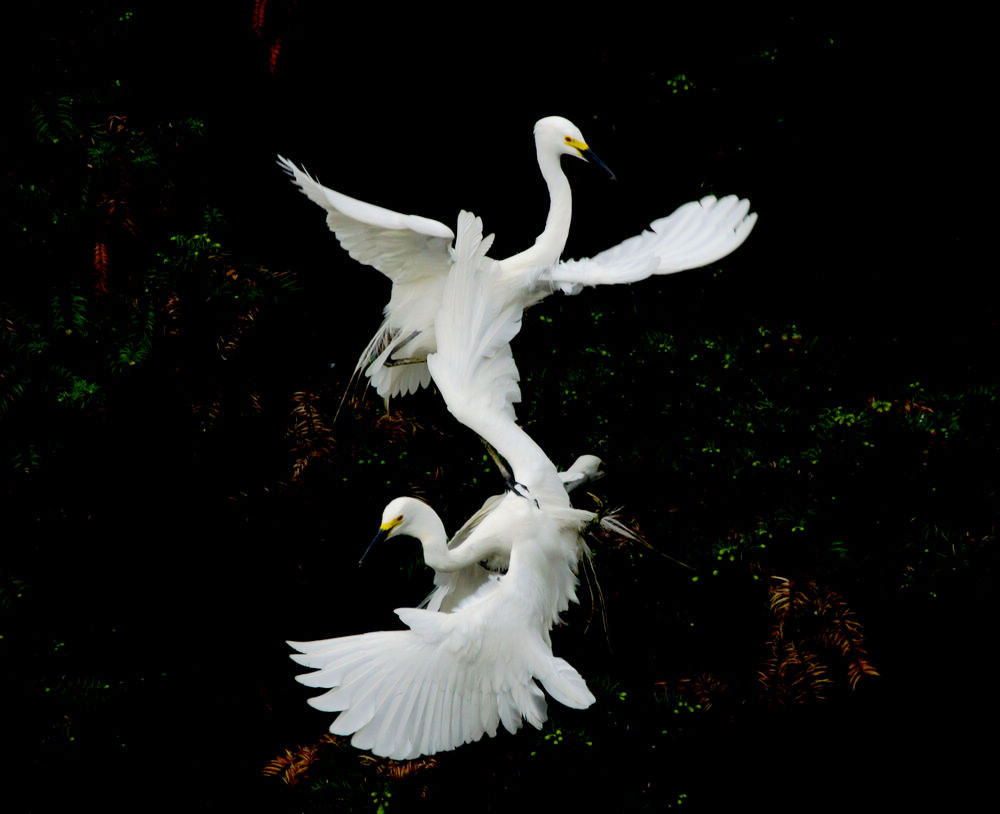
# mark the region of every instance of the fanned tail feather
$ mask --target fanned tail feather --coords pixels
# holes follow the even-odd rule
[[[556,504],[568,501],[555,468],[544,452],[516,423],[513,405],[520,400],[519,377],[509,344],[521,329],[524,287],[534,285],[519,275],[504,276],[499,263],[485,257],[493,237],[481,238],[482,222],[467,211],[459,215],[455,251],[455,261],[444,287],[442,305],[435,322],[438,350],[427,358],[428,367],[451,413],[460,421],[493,446],[510,465],[517,481],[528,487],[536,499],[550,498]]]
[[[513,403],[520,402],[519,375],[508,345],[520,330],[522,309],[516,296],[518,290],[511,280],[506,280],[501,276],[498,263],[486,257],[494,236],[482,237],[482,224],[480,219],[465,211],[459,214],[455,252],[455,262],[444,289],[442,304],[435,323],[439,351],[427,360],[441,393],[455,393],[461,398],[445,399],[451,408],[453,402],[476,399],[481,409],[497,410],[514,419]]]

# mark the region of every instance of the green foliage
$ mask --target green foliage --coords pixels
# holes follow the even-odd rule
[[[693,90],[695,86],[694,81],[688,77],[687,73],[680,73],[665,81],[666,87],[670,89],[671,94],[675,95],[687,93]]]
[[[562,347],[552,353],[564,371],[559,392],[562,414],[587,414],[583,438],[572,441],[578,450],[597,449],[629,470],[656,471],[665,494],[692,498],[691,480],[701,483],[715,505],[727,505],[724,524],[707,516],[671,536],[671,547],[686,561],[704,564],[702,576],[713,574],[713,562],[737,562],[751,568],[803,568],[812,573],[821,561],[824,572],[836,580],[869,563],[872,537],[881,535],[879,518],[862,505],[877,494],[905,522],[906,534],[891,543],[898,557],[928,566],[920,548],[941,526],[929,518],[945,506],[925,500],[945,485],[931,464],[955,444],[980,444],[986,430],[976,420],[984,409],[994,414],[1000,384],[984,382],[956,392],[932,392],[918,383],[899,382],[886,392],[846,391],[830,373],[841,352],[826,337],[806,332],[798,324],[760,325],[750,335],[686,335],[663,331],[640,331],[634,348],[624,356],[607,346],[585,345],[568,356]],[[961,540],[991,538],[990,526],[968,518],[966,527],[945,533],[954,552],[968,548]],[[636,400],[620,398],[620,383],[629,382],[642,395]],[[525,415],[539,415],[540,403],[528,400]],[[980,472],[965,473],[977,483]]]
[[[136,128],[125,113],[102,110],[97,93],[79,95],[43,95],[26,103],[33,145],[11,171],[12,189],[19,204],[10,228],[15,238],[14,268],[31,268],[36,273],[7,288],[0,303],[1,341],[6,356],[0,377],[0,418],[6,423],[8,473],[33,474],[61,449],[45,419],[49,408],[74,411],[95,420],[114,403],[115,393],[152,363],[159,352],[162,363],[185,335],[207,338],[204,347],[210,358],[229,359],[252,328],[261,309],[298,290],[292,275],[233,261],[217,236],[227,228],[220,209],[199,201],[193,214],[163,219],[175,199],[174,179],[161,171],[181,149],[190,149],[205,133],[204,121],[192,117]],[[163,234],[163,225],[187,219],[195,228],[190,231]]]
[[[65,95],[29,100],[29,114],[35,138],[39,143],[57,145],[62,140],[76,135],[73,118],[74,97]]]

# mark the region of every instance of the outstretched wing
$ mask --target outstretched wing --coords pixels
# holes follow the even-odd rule
[[[300,653],[292,655],[293,660],[316,671],[296,677],[305,686],[331,688],[308,702],[319,710],[341,712],[329,729],[336,735],[352,735],[353,746],[401,761],[444,751],[496,734],[499,722],[514,733],[525,719],[539,729],[547,716],[546,703],[536,678],[558,702],[576,708],[587,708],[595,700],[579,673],[564,660],[553,656],[536,623],[528,624],[495,595],[485,598],[481,611],[452,615],[416,609],[399,609],[395,611],[411,630],[377,632],[310,642],[288,642]]]
[[[452,230],[440,222],[419,216],[407,215],[357,200],[323,186],[289,160],[279,156],[278,161],[306,196],[326,210],[328,226],[335,234],[342,247],[358,262],[372,266],[398,284],[417,280],[427,275],[445,275],[450,267],[450,245],[455,236]]]
[[[562,262],[543,272],[540,282],[569,294],[577,294],[586,286],[637,282],[653,275],[667,274],[700,267],[716,261],[732,252],[742,244],[756,223],[757,213],[749,213],[750,201],[731,195],[720,199],[710,196],[684,204],[668,216],[653,222],[647,230],[591,258]]]

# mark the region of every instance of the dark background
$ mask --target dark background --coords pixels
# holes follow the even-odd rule
[[[6,763],[38,812],[64,799],[149,810],[168,800],[193,810],[298,810],[330,803],[260,773],[270,759],[323,734],[323,716],[306,706],[283,642],[391,627],[393,607],[419,602],[430,583],[411,550],[388,549],[360,572],[353,563],[390,497],[415,491],[429,497],[453,530],[497,486],[469,436],[452,426],[432,393],[397,405],[411,428],[404,442],[375,428],[382,409],[372,397],[332,420],[355,358],[379,322],[387,281],[344,258],[318,212],[273,164],[280,152],[347,195],[453,224],[459,208],[473,210],[497,236],[494,257],[520,251],[542,228],[547,202],[534,160],[531,126],[541,115],[567,115],[619,177],[612,183],[580,162],[567,162],[576,200],[567,257],[591,256],[687,201],[708,193],[748,196],[761,219],[747,243],[714,274],[696,272],[539,306],[555,327],[529,319],[514,349],[526,384],[523,418],[561,466],[596,442],[611,471],[599,494],[626,507],[660,548],[702,567],[710,541],[753,514],[754,491],[716,491],[662,463],[685,430],[653,409],[674,397],[677,382],[625,360],[651,328],[693,343],[702,334],[748,343],[762,326],[790,326],[820,341],[816,355],[772,379],[792,411],[805,401],[795,383],[833,381],[844,398],[893,397],[917,378],[940,394],[995,384],[996,313],[988,264],[976,252],[991,211],[979,202],[990,148],[982,116],[980,20],[835,12],[566,10],[556,22],[491,5],[444,14],[272,0],[265,5],[175,3],[150,6],[31,4],[8,13],[7,107],[22,118],[3,138],[14,219],[22,183],[74,190],[87,168],[35,142],[30,101],[76,95],[79,126],[123,114],[135,132],[192,117],[203,123],[201,137],[165,155],[145,184],[171,183],[170,205],[148,207],[138,237],[119,240],[118,268],[147,269],[169,234],[197,232],[206,205],[223,213],[214,231],[239,264],[293,272],[299,288],[275,295],[225,363],[210,351],[216,328],[232,317],[208,304],[187,321],[183,340],[158,339],[142,369],[125,376],[102,369],[99,348],[66,352],[105,387],[100,409],[66,411],[46,398],[6,414],[6,433],[36,433],[46,453],[36,475],[7,474],[5,599]],[[532,762],[509,735],[446,755],[430,780],[430,801],[401,784],[389,808],[512,807],[533,798],[585,808],[635,798],[653,810],[753,802],[818,808],[863,798],[884,804],[973,796],[983,782],[965,734],[986,729],[996,705],[987,678],[993,549],[978,550],[955,580],[915,594],[893,590],[905,554],[889,545],[838,571],[786,548],[760,573],[799,574],[832,584],[861,616],[880,677],[827,703],[777,710],[751,704],[689,727],[658,754],[650,750],[651,689],[706,664],[735,673],[759,659],[766,604],[740,573],[697,597],[685,570],[614,556],[598,575],[607,598],[608,633],[576,614],[557,646],[583,673],[633,698],[609,725],[610,693],[586,714],[552,710],[554,726],[613,727],[601,753]],[[43,302],[51,280],[88,279],[95,222],[87,221],[36,246],[12,229],[4,301],[26,313]],[[962,414],[966,445],[944,457],[940,476],[969,529],[992,529],[994,499],[978,469],[993,464],[992,407]],[[903,459],[886,459],[854,484],[857,529],[896,524],[923,499],[892,479]],[[290,477],[289,409],[297,392],[315,393],[336,445],[304,478]],[[588,346],[604,347],[623,364],[615,386],[594,367],[591,396],[557,405],[560,384]],[[708,632],[672,645],[687,614]],[[117,271],[111,285],[134,285],[136,274]],[[410,454],[379,469],[372,460]],[[205,402],[221,412],[206,426]],[[248,413],[251,393],[265,406]]]

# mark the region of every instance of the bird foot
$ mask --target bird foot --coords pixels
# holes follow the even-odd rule
[[[386,367],[392,367],[399,366],[422,363],[426,363],[426,357],[421,358],[417,357],[413,357],[396,359],[390,356],[382,365]]]
[[[540,508],[538,501],[531,493],[529,489],[524,485],[513,479],[507,479],[506,481],[507,489],[518,496],[531,501],[536,505],[536,508]]]
[[[384,363],[384,366],[389,367],[421,363],[426,362],[426,358],[411,357],[395,358],[391,353]],[[394,347],[393,353],[400,351],[420,334],[422,330],[415,330],[408,336]]]

